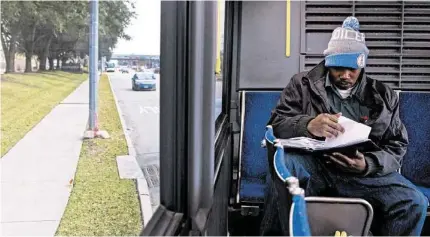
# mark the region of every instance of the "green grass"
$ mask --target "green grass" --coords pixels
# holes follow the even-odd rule
[[[114,99],[110,89],[109,82],[106,75],[103,75],[100,80],[99,93],[99,123],[100,129],[108,131],[110,138],[106,139],[85,140],[82,149],[72,192],[65,212],[56,235],[91,236],[135,236],[140,233],[142,226],[139,201],[135,182],[132,180],[121,180],[118,175],[116,160],[116,155],[127,155],[127,145]]]
[[[1,76],[1,131],[2,135],[1,142],[1,155],[2,157],[30,130],[38,123],[58,104],[79,86],[88,76],[88,74],[76,74],[59,71],[54,72],[36,73],[27,73],[5,74]]]

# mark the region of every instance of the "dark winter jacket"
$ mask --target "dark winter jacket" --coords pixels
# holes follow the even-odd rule
[[[365,157],[367,164],[366,176],[378,176],[387,174],[395,171],[400,168],[403,157],[406,153],[408,142],[408,137],[406,129],[399,117],[399,100],[397,94],[393,90],[383,83],[370,78],[363,72],[361,80],[363,80],[358,92],[360,103],[369,108],[369,118],[365,123],[372,128],[369,138],[377,144],[383,150],[375,152],[364,152]],[[272,125],[274,130],[275,136],[279,138],[287,138],[303,136],[313,137],[307,130],[308,123],[320,113],[330,113],[329,105],[325,88],[325,81],[328,70],[324,65],[324,61],[308,72],[303,72],[295,75],[283,91],[280,99],[276,107],[273,111],[268,124]]]

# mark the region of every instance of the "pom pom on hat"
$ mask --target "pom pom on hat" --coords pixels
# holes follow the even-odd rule
[[[360,25],[358,19],[356,17],[350,16],[351,17],[347,17],[344,21],[342,25],[342,28],[349,28],[355,31],[359,31]]]

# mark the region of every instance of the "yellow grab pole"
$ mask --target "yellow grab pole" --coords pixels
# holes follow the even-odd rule
[[[216,55],[216,59],[215,72],[218,76],[221,72],[221,31],[221,16],[222,18],[221,11],[221,1],[224,1],[222,0],[218,0],[217,5],[217,40]]]
[[[290,53],[291,35],[291,0],[286,0],[286,57],[290,57]]]

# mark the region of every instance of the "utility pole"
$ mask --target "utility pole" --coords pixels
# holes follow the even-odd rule
[[[90,53],[89,59],[90,63],[89,67],[90,71],[89,80],[90,80],[89,95],[89,130],[94,131],[98,130],[96,121],[97,117],[97,95],[98,73],[98,0],[90,0],[90,15],[91,19],[90,32],[90,39],[89,46],[90,50],[89,55]]]
[[[88,138],[93,138],[98,137],[107,138],[110,136],[104,131],[99,131],[98,124],[97,108],[98,92],[98,27],[98,9],[98,0],[90,0],[90,23],[89,60],[89,114],[88,129],[83,137]]]

